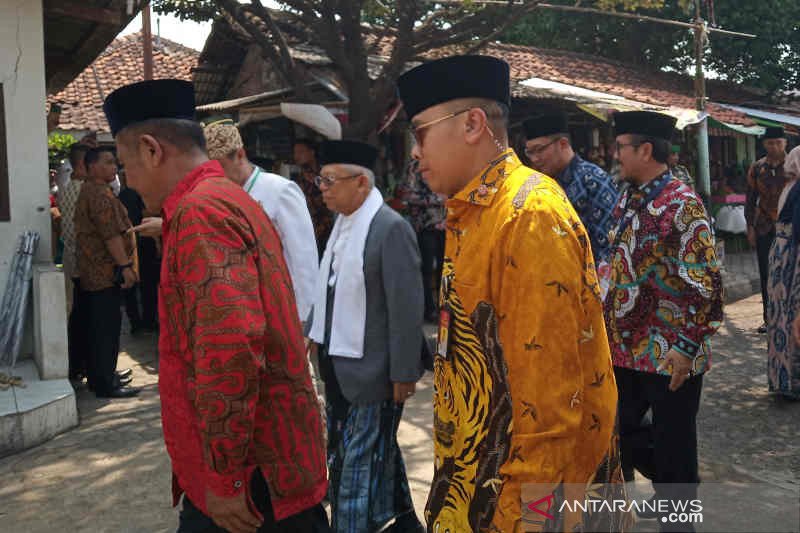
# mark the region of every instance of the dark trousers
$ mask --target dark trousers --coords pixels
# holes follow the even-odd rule
[[[157,295],[160,272],[160,263],[153,240],[148,238],[142,238],[139,242],[139,269],[140,281],[133,287],[124,291],[126,313],[133,330],[141,327],[154,328],[157,323]]]
[[[774,230],[764,235],[757,236],[756,241],[756,249],[761,288],[763,307],[763,319],[766,324],[767,318],[768,300],[767,285],[769,270],[769,257],[770,249],[775,238],[775,232]]]
[[[426,229],[421,231],[417,234],[421,257],[421,268],[423,279],[423,283],[425,302],[425,313],[426,317],[435,312],[437,308],[438,294],[441,277],[445,243],[445,234],[444,230]]]
[[[85,293],[81,291],[79,278],[72,278],[73,286],[72,306],[68,320],[68,343],[69,375],[70,379],[76,379],[80,376],[85,376],[88,368],[88,355],[89,349],[87,335],[89,322],[87,316],[87,306]]]
[[[120,302],[121,296],[119,287],[113,287],[97,291],[86,291],[85,296],[87,304],[87,337],[89,349],[88,372],[88,386],[99,396],[106,395],[114,389],[114,379],[118,356],[121,322]]]
[[[276,521],[273,512],[269,493],[265,480],[258,469],[254,474],[251,484],[251,498],[254,504],[265,520],[258,530],[259,533],[326,533],[330,531],[327,516],[321,504],[316,505],[299,513],[280,521]],[[212,519],[203,514],[188,498],[184,496],[179,518],[179,525],[177,533],[222,533],[226,531],[215,524]]]
[[[615,367],[615,373],[619,394],[619,412],[622,463],[631,462],[635,446],[641,446],[639,439],[642,418],[648,409],[652,409],[652,435],[653,457],[655,469],[653,483],[657,499],[688,500],[696,499],[699,482],[697,448],[696,417],[698,411],[702,386],[702,375],[690,378],[675,392],[668,391],[670,377]],[[662,531],[693,531],[691,524],[662,524]]]

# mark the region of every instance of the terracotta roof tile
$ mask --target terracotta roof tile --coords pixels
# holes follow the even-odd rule
[[[493,43],[488,45],[483,52],[503,59],[509,62],[512,80],[519,81],[536,77],[620,96],[640,102],[656,105],[694,108],[693,81],[691,77],[675,73],[656,72],[595,56],[564,51],[506,44]],[[738,90],[728,84],[713,81],[707,85],[709,98],[728,102],[757,98],[757,94],[743,90]],[[719,121],[745,125],[754,125],[753,121],[744,114],[709,103],[705,106],[710,115]]]
[[[124,85],[143,80],[143,69],[142,32],[117,38],[76,78],[59,93],[48,96],[48,102],[61,102],[62,112],[58,128],[64,130],[82,130],[89,129],[100,132],[108,132],[109,128],[102,110],[103,99],[112,91]],[[192,70],[196,67],[200,52],[166,39],[153,37],[153,60],[154,78],[175,78],[192,81]]]

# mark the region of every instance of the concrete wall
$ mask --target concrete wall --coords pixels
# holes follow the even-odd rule
[[[0,295],[5,289],[8,273],[19,236],[25,230],[37,231],[41,236],[35,261],[39,263],[52,263],[51,248],[51,226],[49,208],[49,190],[45,112],[45,85],[42,2],[33,0],[0,0],[0,81],[3,90],[8,150],[10,210],[10,222],[0,222]],[[27,319],[20,357],[25,357],[35,350],[33,321]],[[32,317],[33,297],[32,293],[27,316]]]
[[[0,291],[4,290],[18,235],[25,230],[38,231],[41,235],[36,262],[51,262],[51,237],[48,192],[47,138],[45,118],[45,88],[42,1],[0,0],[0,81],[4,95],[8,152],[11,222],[0,222]]]

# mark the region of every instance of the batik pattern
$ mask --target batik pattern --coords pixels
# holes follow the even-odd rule
[[[800,306],[800,249],[792,234],[792,224],[779,221],[776,226],[776,238],[771,249],[769,275],[767,288],[769,296],[769,305],[767,311],[768,337],[768,358],[767,371],[769,391],[791,398],[800,399],[800,348],[792,330],[792,325],[797,316],[797,311]]]
[[[604,306],[607,328],[615,366],[646,372],[655,373],[669,350],[674,349],[693,360],[693,370],[703,373],[710,365],[710,336],[719,328],[722,318],[722,283],[714,247],[714,238],[703,203],[692,189],[667,173],[658,179],[666,183],[660,193],[645,205],[646,196],[643,188],[632,187],[623,195],[614,215],[620,221],[629,220],[620,235],[612,234],[611,279]],[[669,368],[659,373],[669,375]]]
[[[255,467],[261,470],[270,489],[275,516],[279,520],[319,503],[327,489],[322,427],[317,401],[312,387],[291,285],[277,235],[267,216],[242,188],[222,177],[222,170],[217,162],[205,164],[185,178],[164,205],[164,255],[161,278],[159,312],[162,334],[159,339],[163,434],[177,480],[177,496],[183,488],[192,502],[205,512],[205,493],[208,489],[220,496],[231,496],[244,491]]]

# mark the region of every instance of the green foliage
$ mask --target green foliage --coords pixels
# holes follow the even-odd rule
[[[760,0],[756,2],[737,0],[714,0],[716,26],[728,30],[757,34],[756,40],[711,33],[704,65],[723,79],[762,88],[768,91],[797,88],[800,77],[800,3],[796,0]],[[503,42],[561,49],[592,54],[658,69],[668,68],[683,71],[694,65],[694,48],[691,30],[663,24],[594,14],[541,10],[523,18],[500,38]],[[584,7],[621,8],[641,14],[691,23],[694,11],[693,2],[684,0],[638,1],[635,9],[612,0],[599,0],[591,4],[583,3]],[[708,17],[703,1],[703,17]],[[575,3],[561,1],[565,6]]]
[[[214,0],[153,0],[151,4],[154,11],[162,14],[169,13],[173,14],[182,20],[191,20],[199,22],[213,19],[218,13]]]
[[[71,135],[54,132],[48,136],[48,154],[49,168],[54,169],[59,167],[63,159],[67,156],[72,145],[78,141]]]

